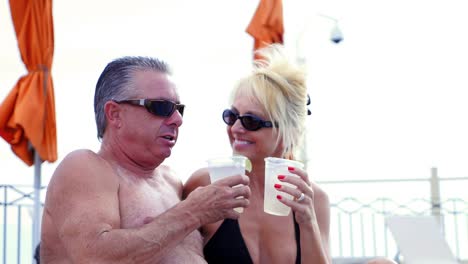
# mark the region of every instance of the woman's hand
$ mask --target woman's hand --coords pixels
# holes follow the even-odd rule
[[[288,206],[294,211],[296,222],[300,225],[301,231],[301,256],[303,263],[331,263],[331,258],[329,246],[329,226],[330,222],[329,215],[329,203],[327,194],[316,185],[309,180],[307,172],[301,169],[288,167],[289,172],[298,176],[278,175],[280,182],[289,183],[294,185],[290,187],[283,184],[279,186],[275,186],[278,191],[292,195],[294,199],[283,198],[278,200]]]
[[[275,185],[276,189],[281,192],[287,193],[295,197],[293,200],[288,199],[283,196],[279,195],[278,198],[282,203],[290,207],[295,213],[295,217],[298,224],[305,223],[310,223],[312,219],[315,219],[316,217],[314,206],[314,191],[308,178],[307,172],[301,169],[292,167],[288,167],[289,172],[297,175],[298,177],[291,176],[285,175],[278,175],[278,179],[282,182],[287,182],[297,187],[290,187],[283,184],[279,184]]]

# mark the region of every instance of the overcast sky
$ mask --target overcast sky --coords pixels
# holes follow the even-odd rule
[[[468,57],[468,37],[465,33],[468,20],[462,0],[411,0],[311,1],[285,1],[286,48],[305,56],[309,74],[308,87],[312,100],[312,114],[308,121],[309,174],[312,179],[319,180],[406,178],[428,178],[431,166],[439,167],[440,177],[468,177],[468,77],[466,73]],[[80,1],[54,1],[55,51],[52,71],[55,87],[59,161],[42,165],[43,183],[47,184],[54,169],[67,153],[78,148],[98,149],[92,104],[95,83],[104,66],[114,58],[126,55],[145,55],[163,58],[173,65],[183,104],[187,105],[179,140],[168,163],[176,169],[183,181],[209,157],[231,153],[221,117],[222,110],[228,107],[227,95],[236,79],[249,70],[251,57],[252,40],[245,29],[257,5],[257,1],[173,0],[98,1],[84,0]],[[0,2],[0,96],[2,100],[25,70],[19,55],[7,2]],[[15,157],[4,140],[0,140],[0,183],[32,183],[34,171]],[[337,18],[345,40],[336,46],[329,39],[329,34],[335,23],[319,14]]]

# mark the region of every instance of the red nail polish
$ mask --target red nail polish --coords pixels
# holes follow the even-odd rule
[[[296,169],[293,167],[288,167],[289,172],[290,171],[294,171]]]
[[[282,187],[281,186],[280,184],[274,184],[274,187],[278,189]]]
[[[278,179],[282,180],[286,177],[284,175],[278,175]]]
[[[281,195],[277,195],[277,199],[281,200],[282,198],[282,196]]]

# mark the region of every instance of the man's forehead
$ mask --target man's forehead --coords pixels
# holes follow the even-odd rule
[[[179,101],[179,96],[177,92],[176,86],[173,80],[170,75],[156,71],[141,71],[136,73],[135,77],[136,87],[139,93],[147,98],[158,99],[166,99],[175,101]]]
[[[161,85],[169,84],[173,84],[173,82],[169,75],[166,73],[161,72],[153,70],[146,70],[144,71],[136,71],[134,77],[135,75],[135,81],[142,85],[163,84]]]

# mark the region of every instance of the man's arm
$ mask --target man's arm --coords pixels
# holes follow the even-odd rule
[[[248,197],[249,193],[245,190],[233,189],[229,187],[241,183],[246,184],[247,180],[243,177],[234,177],[222,184],[209,186],[204,190],[198,190],[191,195],[191,199],[181,202],[169,210],[153,219],[153,221],[139,228],[131,229],[121,229],[118,198],[119,184],[118,178],[113,175],[115,173],[111,167],[92,152],[79,151],[68,155],[57,169],[49,187],[46,204],[46,213],[50,215],[68,254],[74,263],[156,263],[187,236],[206,222],[217,221],[225,217],[235,218],[239,216],[231,208],[246,205],[246,201],[238,201],[235,197],[242,195]]]

